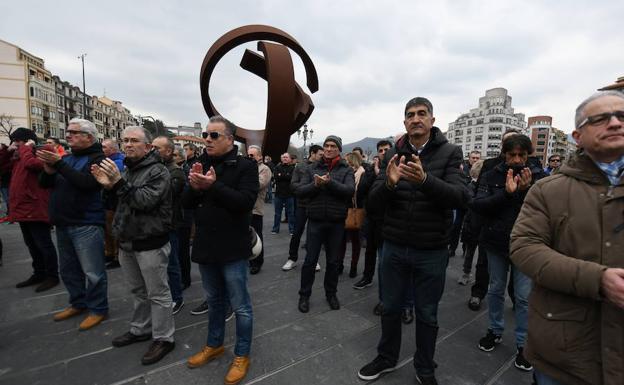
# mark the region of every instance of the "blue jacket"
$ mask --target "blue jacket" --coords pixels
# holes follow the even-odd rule
[[[95,143],[90,147],[83,150],[77,150],[66,156],[52,166],[58,171],[54,174],[41,173],[40,184],[44,187],[52,187],[52,192],[50,197],[49,210],[51,223],[60,226],[105,225],[105,216],[100,185],[92,175],[90,169],[92,164],[101,162],[105,158],[100,143]]]
[[[125,167],[124,162],[125,156],[124,154],[120,152],[116,152],[109,157],[109,159],[113,160],[120,172],[122,172],[123,171]]]

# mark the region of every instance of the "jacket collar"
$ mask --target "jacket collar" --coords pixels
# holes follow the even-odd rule
[[[559,171],[561,173],[580,180],[593,184],[610,185],[610,183],[607,177],[587,154],[582,150],[577,150],[577,152],[571,157],[569,161],[560,167]],[[621,180],[619,184],[623,184]]]
[[[430,148],[440,146],[448,142],[448,141],[444,136],[439,128],[434,125],[431,129],[429,139],[422,150],[421,153],[425,151],[429,151]],[[407,134],[405,134],[397,141],[396,146],[397,150],[401,149],[405,151],[413,152],[413,149],[409,142],[409,138]]]

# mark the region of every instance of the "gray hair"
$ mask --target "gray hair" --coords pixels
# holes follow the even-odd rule
[[[185,153],[183,147],[178,145],[175,145],[174,148],[174,154],[176,154],[183,159],[186,159]]]
[[[175,144],[172,139],[167,136],[159,136],[154,139],[154,140],[159,139],[165,139],[167,147],[172,150],[173,153],[175,150]]]
[[[428,111],[432,116],[433,114],[433,108],[432,104],[427,98],[421,97],[415,97],[408,101],[405,107],[404,114],[405,115],[407,114],[407,110],[412,107],[421,105],[426,107]]]
[[[262,150],[260,146],[256,145],[250,145],[246,148],[249,150],[252,149],[256,149],[261,156],[262,154]]]
[[[144,143],[146,143],[151,144],[152,140],[152,136],[150,132],[146,129],[144,127],[138,126],[129,126],[124,129],[122,133],[122,137],[126,135],[129,132],[139,131],[143,133],[144,139]]]
[[[224,124],[226,129],[226,133],[229,135],[234,136],[236,132],[236,126],[232,124],[229,120],[220,115],[214,115],[216,116],[212,116],[209,120],[209,123],[222,123]]]
[[[118,145],[117,141],[110,139],[104,139],[102,143],[109,143],[109,145],[113,150],[114,148],[115,152],[119,152],[120,148],[119,147],[119,143]]]
[[[86,133],[92,137],[92,141],[94,142],[98,139],[97,138],[98,131],[96,127],[92,122],[85,119],[75,118],[74,118],[69,121],[68,126],[72,124],[76,124],[80,127],[80,131]]]
[[[610,96],[614,96],[619,98],[624,99],[624,93],[617,91],[610,90],[608,91],[600,91],[595,93],[586,99],[577,107],[575,115],[575,129],[579,129],[579,127],[583,120],[586,118],[584,114],[584,110],[587,105],[593,101],[605,97]]]

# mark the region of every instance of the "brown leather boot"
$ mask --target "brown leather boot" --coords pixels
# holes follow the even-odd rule
[[[187,361],[187,366],[190,368],[196,368],[201,366],[205,364],[224,353],[224,347],[222,346],[216,348],[205,346],[201,351],[191,357]]]
[[[62,321],[67,319],[78,315],[86,311],[86,309],[78,309],[71,306],[58,313],[56,313],[53,317],[54,321]]]
[[[233,361],[226,376],[224,381],[226,385],[234,385],[238,383],[246,376],[249,367],[250,361],[249,356],[236,356]]]
[[[107,318],[107,314],[90,314],[80,323],[79,328],[80,331],[84,331],[90,329],[99,324],[104,320]]]

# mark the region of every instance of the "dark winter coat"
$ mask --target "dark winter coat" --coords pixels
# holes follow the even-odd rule
[[[126,157],[125,162],[126,167],[122,174],[122,179],[114,185],[113,192],[117,195],[118,203],[113,223],[113,234],[119,239],[121,248],[127,247],[133,251],[140,251],[153,250],[164,246],[169,240],[169,233],[172,228],[171,224],[172,216],[172,202],[169,170],[162,163],[156,151],[152,150],[144,157],[136,162]]]
[[[9,190],[9,221],[16,222],[49,222],[48,206],[50,193],[49,189],[40,187],[38,180],[39,173],[43,170],[43,163],[35,157],[33,146],[21,145],[16,151],[12,152],[7,151],[7,155],[11,157],[10,162],[12,166],[12,178]]]
[[[238,149],[236,145],[232,150],[220,158],[207,156],[203,165],[204,172],[208,171],[212,165],[216,173],[216,181],[208,190],[196,191],[190,188],[186,188],[183,194],[183,204],[185,208],[194,208],[194,216],[196,228],[192,251],[192,260],[198,264],[227,263],[249,258],[251,251],[251,242],[249,236],[249,229],[252,212],[259,190],[259,177],[257,163],[247,158],[237,155]]]
[[[465,212],[462,229],[461,238],[462,243],[469,245],[476,245],[478,242],[482,224],[482,220],[479,214],[470,208],[477,191],[477,186],[476,181],[471,181],[468,185],[467,193],[469,194],[468,201],[468,208]]]
[[[172,198],[172,225],[174,229],[177,229],[183,227],[185,223],[184,218],[184,214],[182,206],[182,193],[186,184],[186,177],[182,168],[175,163],[176,162],[172,160],[165,165],[170,175],[170,182]]]
[[[303,161],[296,164],[292,177],[290,187],[291,191],[294,193],[299,186],[301,185],[302,179],[306,172],[306,169],[313,163],[308,159],[304,159]],[[297,207],[306,208],[308,203],[308,198],[301,197],[297,197]]]
[[[471,208],[484,219],[478,244],[496,251],[505,256],[509,256],[509,243],[511,231],[529,189],[522,191],[518,190],[511,194],[506,192],[505,186],[508,167],[505,162],[501,162],[492,169],[481,174],[480,182],[476,196],[472,203]],[[532,173],[533,183],[545,176],[542,167],[528,165]]]
[[[306,211],[308,218],[312,220],[330,222],[340,222],[344,221],[347,215],[347,208],[351,205],[351,201],[355,190],[354,185],[354,176],[353,171],[344,160],[340,160],[330,172],[324,160],[313,163],[307,167],[303,176],[300,184],[295,192],[297,197],[308,198],[308,205]],[[325,185],[317,187],[314,182],[314,174],[322,176],[329,173],[330,181]]]
[[[104,226],[105,222],[104,204],[102,198],[102,188],[90,171],[91,165],[101,162],[105,157],[100,143],[95,143],[89,147],[81,150],[73,150],[71,154],[65,156],[53,166],[57,173],[52,174],[41,173],[40,181],[42,186],[53,188],[50,200],[49,210],[51,222],[56,225],[63,226],[74,226],[93,225]]]
[[[289,198],[294,196],[294,195],[290,187],[292,177],[295,169],[295,165],[291,164],[286,164],[280,163],[275,167],[273,177],[275,181],[275,187],[276,185],[275,194],[276,196],[282,198]]]
[[[464,207],[467,198],[465,180],[460,168],[463,159],[460,147],[450,144],[437,127],[432,127],[430,137],[419,157],[427,176],[423,184],[417,184],[401,179],[393,190],[386,186],[386,174],[387,162],[397,153],[409,153],[416,154],[409,143],[409,137],[405,135],[398,140],[396,146],[387,152],[382,163],[381,170],[369,194],[368,203],[372,210],[384,213],[382,231],[384,239],[425,250],[446,249],[448,246],[453,219],[452,209]]]

